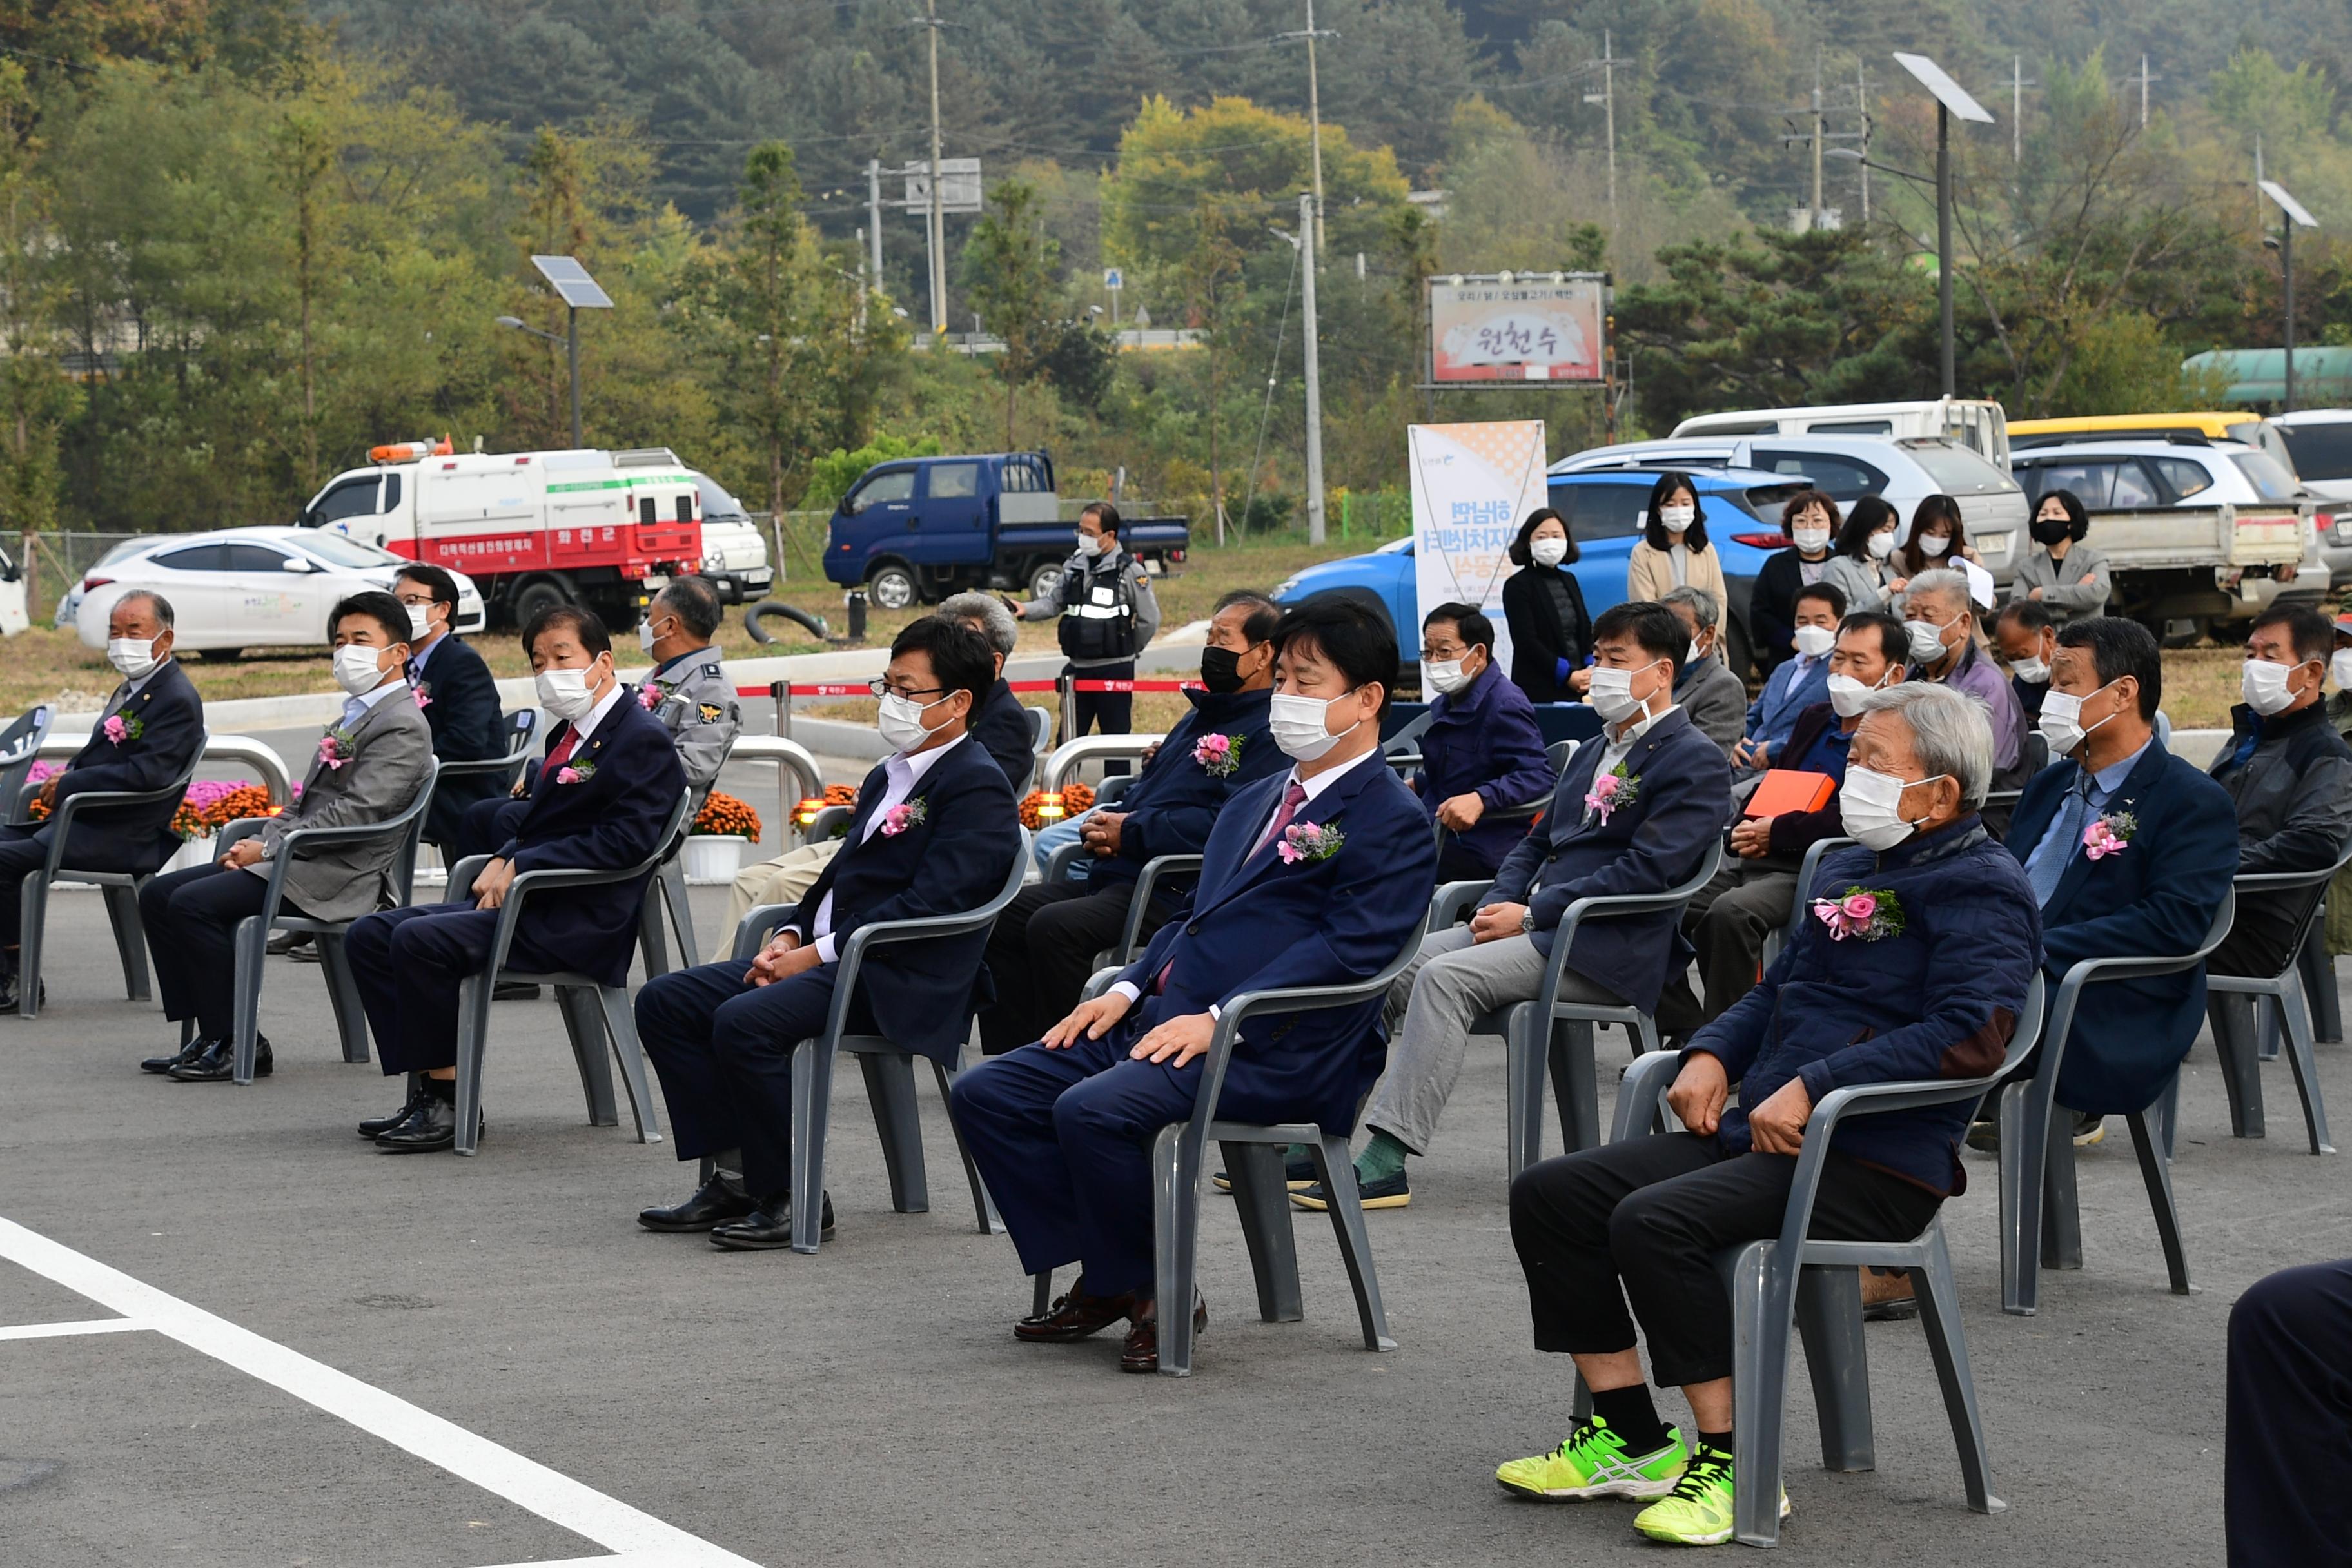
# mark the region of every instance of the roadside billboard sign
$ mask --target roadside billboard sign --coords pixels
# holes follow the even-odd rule
[[[1598,384],[1604,379],[1608,279],[1601,273],[1506,273],[1491,275],[1453,275],[1428,278],[1429,380],[1434,385],[1527,383]]]

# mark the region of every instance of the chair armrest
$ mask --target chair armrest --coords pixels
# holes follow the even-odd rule
[[[1618,918],[1633,914],[1680,909],[1719,872],[1724,857],[1722,841],[1713,840],[1696,873],[1678,886],[1653,894],[1595,895],[1572,900],[1551,933],[1551,945],[1544,984],[1538,998],[1549,1012],[1555,1005],[1561,974],[1580,924],[1591,918]]]
[[[1653,1112],[1663,1105],[1664,1097],[1679,1070],[1681,1053],[1664,1050],[1635,1056],[1620,1082],[1609,1140],[1612,1143],[1648,1132]]]
[[[747,962],[755,957],[767,942],[796,909],[797,905],[778,903],[758,906],[747,912],[738,923],[731,953],[733,960]]]
[[[1432,898],[1428,916],[1424,923],[1424,933],[1437,931],[1456,923],[1463,911],[1475,906],[1493,886],[1491,880],[1459,880],[1443,884],[1436,888]]]
[[[1097,971],[1090,976],[1082,989],[1081,1002],[1091,1000],[1104,994],[1124,970],[1122,965],[1110,965]]]
[[[444,902],[472,901],[472,883],[494,857],[488,855],[477,855],[463,858],[447,870]]]
[[[440,773],[442,778],[505,773],[512,775],[529,760],[527,754],[494,758],[476,759],[442,763]]]
[[[1073,841],[1059,845],[1049,858],[1044,872],[1043,880],[1048,885],[1067,879],[1066,870],[1080,856],[1090,854],[1081,842]]]
[[[44,826],[56,829],[51,836],[46,870],[52,878],[62,865],[73,820],[82,810],[157,804],[168,799],[175,801],[184,795],[190,779],[184,775],[174,784],[152,791],[86,791],[68,795],[57,802]]]
[[[219,831],[216,843],[217,849],[224,853],[239,841],[261,832],[270,818],[265,817],[240,817],[224,826]]]
[[[873,946],[950,937],[987,930],[1023,889],[1034,843],[1027,828],[1017,828],[1017,847],[1003,885],[984,904],[971,910],[864,924],[842,942],[836,935],[837,972],[827,1026],[827,1037],[838,1039],[846,1027],[847,1015],[866,954]]]
[[[1328,986],[1296,987],[1241,993],[1221,1007],[1204,1061],[1204,1069],[1186,1137],[1204,1142],[1242,1026],[1250,1016],[1267,1012],[1307,1012],[1349,1006],[1381,996],[1419,954],[1420,936],[1416,933],[1406,940],[1396,956],[1376,974],[1364,981]]]
[[[2340,864],[2315,871],[2238,874],[2232,878],[2232,888],[2240,892],[2250,891],[2282,890],[2322,885],[2331,881],[2342,865]]]
[[[1147,861],[1139,877],[1124,922],[1118,955],[1121,963],[1131,963],[1139,950],[1142,923],[1148,911],[1155,885],[1163,878],[1201,869],[1205,857],[1198,854],[1173,854],[1156,857]]]
[[[1402,775],[1409,775],[1420,770],[1424,764],[1424,753],[1415,752],[1384,752],[1381,757],[1384,763]]]
[[[1097,806],[1112,805],[1120,802],[1139,773],[1107,775],[1095,789],[1095,802]]]
[[[805,845],[829,841],[839,834],[845,834],[847,826],[855,815],[853,808],[840,804],[822,806],[813,816],[811,821],[801,833],[802,842]]]
[[[1508,823],[1532,820],[1549,806],[1553,797],[1548,794],[1533,800],[1517,805],[1488,809],[1482,813],[1478,826],[1497,822]]]

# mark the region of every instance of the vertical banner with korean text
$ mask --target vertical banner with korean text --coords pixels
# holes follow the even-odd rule
[[[1528,513],[1547,503],[1545,425],[1540,420],[1410,426],[1408,431],[1418,605],[1413,626],[1396,628],[1402,645],[1419,636],[1419,618],[1442,603],[1467,603],[1485,610],[1496,626],[1495,661],[1507,670],[1510,659],[1508,632],[1501,608],[1501,584],[1514,569],[1507,550]]]

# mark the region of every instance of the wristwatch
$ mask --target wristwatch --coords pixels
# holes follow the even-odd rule
[[[1521,930],[1523,933],[1530,934],[1536,930],[1531,909],[1523,913],[1521,923]]]

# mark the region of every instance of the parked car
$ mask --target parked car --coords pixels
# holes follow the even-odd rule
[[[1075,521],[1062,522],[1050,455],[1034,451],[910,458],[885,462],[869,468],[842,499],[829,522],[824,575],[843,586],[865,585],[874,606],[893,610],[937,601],[959,590],[986,586],[1041,597],[1052,593],[1077,541]],[[1124,517],[1119,543],[1154,574],[1185,559],[1190,526],[1184,518]]]
[[[2107,554],[2116,584],[2115,611],[2142,621],[2171,643],[2188,642],[2221,624],[2249,618],[2276,599],[2317,604],[2329,585],[2330,569],[2319,553],[2310,492],[2268,453],[2244,443],[2188,436],[2168,440],[2085,441],[2019,452],[2015,473],[2034,502],[2053,489],[2071,490],[2092,516],[2087,540]],[[2291,582],[2276,574],[2292,567]]]
[[[2009,426],[2013,452],[2093,440],[2159,440],[2191,437],[2236,441],[2256,447],[2292,469],[2298,467],[2277,424],[2246,409],[2092,416],[2015,421]]]
[[[84,584],[102,568],[128,555],[149,548],[162,542],[162,536],[148,535],[121,541],[110,547],[83,575],[77,577],[57,602],[53,613],[53,627],[63,628],[75,626],[79,606],[84,595]]]
[[[85,575],[74,625],[84,647],[103,648],[110,608],[124,593],[139,587],[161,593],[174,607],[176,647],[212,657],[233,658],[246,647],[323,646],[330,641],[329,616],[335,603],[352,593],[391,587],[404,560],[390,552],[332,531],[298,526],[270,526],[158,537],[126,551]],[[480,631],[486,620],[483,598],[469,577],[453,570],[460,595],[455,630]]]
[[[1960,505],[1969,540],[1998,584],[2006,584],[2029,545],[2027,500],[2013,478],[1966,446],[1944,437],[1898,437],[1891,439],[1811,435],[1787,437],[1714,437],[1636,442],[1587,449],[1552,465],[1553,476],[1621,468],[1737,468],[1786,476],[1804,475],[1845,508],[1865,494],[1879,494],[1898,510],[1906,536],[1910,515],[1919,500],[1933,492],[1952,495]]]
[[[21,567],[5,547],[0,547],[0,636],[12,636],[28,629],[27,594]]]
[[[1990,399],[1941,399],[1718,412],[1685,418],[1670,432],[1670,438],[1741,435],[1793,436],[1805,434],[1874,437],[1948,437],[1977,452],[1996,467],[2007,470],[2010,459],[2009,426],[2002,405]]]
[[[768,595],[774,577],[765,534],[739,500],[705,474],[690,471],[698,493],[702,519],[701,543],[703,553],[698,574],[709,582],[723,604],[752,603]]]
[[[2352,408],[2301,411],[2277,416],[2267,422],[2269,429],[2283,442],[2299,481],[2321,501],[2316,521],[2321,554],[2336,583],[2352,582]]]
[[[1721,469],[1692,469],[1691,477],[1708,521],[1709,542],[1719,552],[1730,595],[1726,652],[1733,669],[1746,673],[1753,657],[1747,619],[1753,582],[1766,557],[1790,543],[1780,531],[1780,511],[1787,499],[1810,484],[1810,476]],[[1649,493],[1663,468],[1639,468],[1564,475],[1555,471],[1549,482],[1549,501],[1565,519],[1580,552],[1572,568],[1590,612],[1595,615],[1625,599],[1629,554],[1640,536]],[[1291,603],[1325,589],[1346,586],[1368,589],[1379,595],[1398,632],[1400,653],[1409,665],[1418,660],[1419,609],[1412,537],[1384,544],[1370,553],[1312,565],[1281,582],[1272,592],[1276,602]]]

